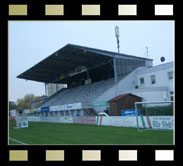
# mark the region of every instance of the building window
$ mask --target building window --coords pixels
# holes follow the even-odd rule
[[[170,101],[174,101],[174,92],[172,90],[170,93]]]
[[[151,84],[155,84],[156,83],[156,79],[155,75],[152,75],[151,78]]]
[[[173,71],[169,72],[168,73],[168,80],[172,80],[173,78]]]
[[[141,77],[140,80],[140,84],[143,85],[144,85],[145,82],[143,77]]]

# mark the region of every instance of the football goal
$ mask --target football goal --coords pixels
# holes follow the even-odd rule
[[[173,130],[174,128],[174,106],[173,101],[155,101],[151,102],[135,102],[136,119],[137,127],[137,131],[152,130]]]

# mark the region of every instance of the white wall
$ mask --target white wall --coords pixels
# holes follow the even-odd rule
[[[173,68],[173,63],[168,63],[166,64],[157,66],[150,68],[148,68],[144,70],[138,70],[137,73],[137,79],[139,88],[157,87],[169,87],[169,90],[172,91],[173,91],[173,81],[175,80],[169,80],[168,77],[168,72],[174,71]],[[156,83],[154,84],[151,83],[151,76],[154,75],[155,75],[156,79]],[[144,83],[145,81],[144,85],[141,85],[140,82],[140,78],[143,77],[144,79]]]
[[[167,90],[159,90],[155,91],[138,91],[134,92],[136,91],[131,92],[135,95],[139,96],[143,98],[143,101],[169,101],[170,99],[169,100],[169,95]]]
[[[137,78],[136,80],[137,71],[135,70],[133,71],[119,82],[118,81],[117,88],[117,95],[120,95],[122,91],[126,91],[128,90],[135,89],[135,87],[137,84]],[[114,97],[115,97],[115,86],[114,86],[111,88],[95,100],[94,102],[99,101],[107,101]]]
[[[45,85],[46,87],[46,94],[48,97],[52,95],[58,91],[63,88],[66,88],[68,86],[65,84],[54,84],[50,83]]]
[[[129,127],[135,127],[136,129],[137,125],[136,116],[111,116],[105,117],[107,116],[89,117],[74,117],[70,116],[60,117],[30,117],[29,115],[28,120],[28,121],[37,122],[42,122],[61,123],[76,123],[75,118],[77,119],[77,123],[84,124],[90,124],[88,118],[92,118],[92,122],[91,124],[95,125],[110,126]],[[170,130],[174,129],[174,120],[173,116],[149,116],[150,122],[153,129],[166,129]],[[148,128],[150,127],[145,116],[143,116],[143,119],[145,123],[145,127]],[[144,127],[142,123],[142,118],[138,117],[139,126],[140,128]]]
[[[118,81],[117,88],[117,95],[123,94],[121,92],[121,91],[132,90],[130,89],[135,89],[135,87],[137,84],[136,76],[137,72],[135,69],[134,71],[133,71],[119,82]],[[115,93],[115,86],[114,86],[111,88],[103,94],[97,98],[96,99],[94,102],[101,101],[101,102],[103,101],[107,101],[116,96]],[[94,108],[96,112],[101,112],[105,110],[107,108],[105,107],[96,107]]]

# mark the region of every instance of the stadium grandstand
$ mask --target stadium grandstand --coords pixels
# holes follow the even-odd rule
[[[120,94],[115,91],[117,85],[121,82],[131,73],[136,69],[140,67],[152,67],[152,59],[145,58],[113,52],[97,49],[76,45],[71,44],[67,44],[62,48],[52,54],[32,67],[21,74],[17,76],[18,78],[40,82],[45,83],[45,87],[49,84],[68,84],[65,88],[60,89],[50,96],[47,97],[39,106],[34,108],[34,115],[37,116],[44,114],[46,116],[51,116],[52,113],[59,116],[65,116],[69,115],[74,116],[96,116],[100,112],[107,111],[109,107],[106,101]],[[107,99],[105,95],[107,91],[112,91],[112,93],[108,93]],[[54,110],[51,112],[47,111],[47,108]]]

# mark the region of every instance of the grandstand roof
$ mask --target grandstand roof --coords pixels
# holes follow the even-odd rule
[[[146,60],[146,58],[143,58],[124,54],[120,54],[113,52],[102,50],[86,47],[70,44],[68,44],[63,47],[49,56],[38,63],[29,69],[17,76],[17,78],[21,78],[23,79],[36,81],[40,82],[49,83],[58,82],[63,83],[65,82],[61,81],[60,80],[61,73],[65,75],[79,66],[84,66],[88,69],[90,70],[100,66],[102,66],[102,70],[104,70],[108,68],[108,67],[104,65],[107,64],[112,63],[112,60],[115,55],[118,58],[138,59],[142,59]],[[75,77],[79,77],[77,76],[72,76]],[[149,59],[147,60],[151,60],[153,59]],[[69,78],[67,78],[68,82]]]

